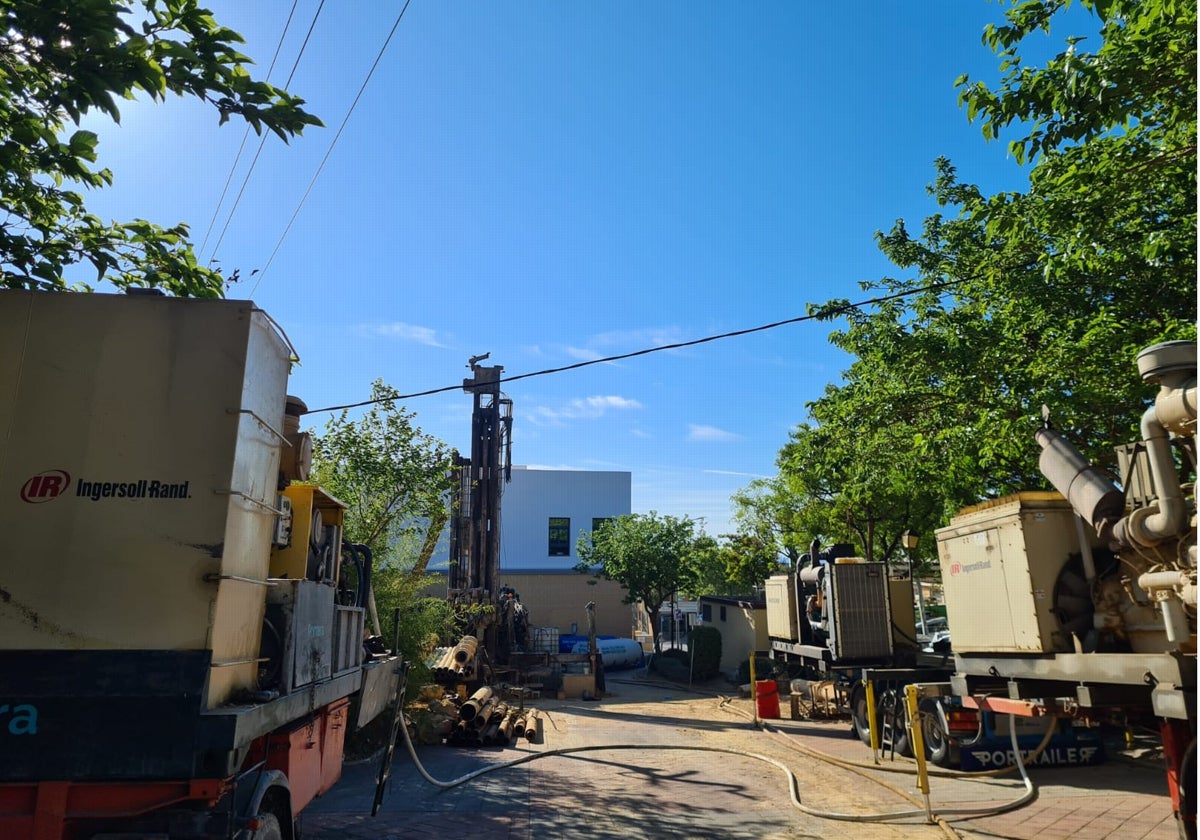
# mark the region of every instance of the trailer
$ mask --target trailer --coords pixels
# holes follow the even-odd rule
[[[892,572],[886,564],[858,558],[850,544],[836,544],[823,551],[814,543],[809,553],[802,556],[798,573],[774,575],[766,581],[767,621],[771,658],[799,669],[807,678],[833,681],[836,704],[850,713],[852,734],[871,744],[867,683],[871,683],[875,709],[884,726],[884,747],[906,755],[911,749],[901,697],[905,686],[914,682],[947,682],[954,668],[948,651],[925,651],[917,637],[912,577]]]
[[[1139,374],[1160,390],[1141,418],[1141,439],[1117,447],[1119,480],[1089,463],[1047,420],[1036,436],[1042,450],[1040,468],[1059,493],[1021,495],[964,511],[937,535],[951,622],[962,619],[963,635],[957,636],[953,693],[978,703],[1007,703],[1015,709],[1072,719],[1115,720],[1159,730],[1167,769],[1167,781],[1181,837],[1196,837],[1196,653],[1197,631],[1196,461],[1197,441],[1196,345],[1192,342],[1167,342],[1144,349],[1136,358]]]
[[[187,300],[147,294],[127,296],[0,291],[0,532],[6,534],[0,581],[0,832],[6,840],[94,840],[155,837],[176,840],[285,840],[296,837],[295,816],[339,779],[346,733],[377,716],[398,692],[398,660],[364,637],[364,601],[369,585],[370,552],[343,542],[344,504],[307,480],[312,442],[298,428],[304,404],[286,393],[295,350],[269,316],[249,301]]]
[[[1196,621],[1197,599],[1196,504],[1196,344],[1170,341],[1142,350],[1136,361],[1144,381],[1160,386],[1158,395],[1142,416],[1140,440],[1117,446],[1118,479],[1090,464],[1048,422],[1036,435],[1042,450],[1040,469],[1057,491],[1027,491],[965,508],[937,533],[939,560],[953,647],[945,662],[924,671],[898,643],[904,635],[893,622],[910,614],[911,595],[889,591],[878,581],[839,585],[872,575],[857,571],[843,577],[842,564],[871,566],[830,556],[807,561],[797,576],[779,576],[768,582],[768,622],[773,652],[836,677],[848,699],[855,733],[868,740],[871,696],[886,743],[907,745],[912,724],[899,718],[899,693],[912,684],[920,689],[919,719],[927,756],[936,761],[993,766],[1013,751],[1000,743],[1000,720],[1057,721],[1061,730],[1039,761],[1090,763],[1103,757],[1103,746],[1088,729],[1100,723],[1158,730],[1167,768],[1166,781],[1182,838],[1196,837]],[[881,621],[885,613],[893,624],[890,637]]]

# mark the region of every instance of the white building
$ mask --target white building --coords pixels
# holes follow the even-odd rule
[[[591,532],[601,520],[631,514],[631,473],[620,471],[545,470],[513,466],[511,482],[502,486],[501,517],[501,572],[533,572],[569,569],[578,563],[576,544],[581,533]]]

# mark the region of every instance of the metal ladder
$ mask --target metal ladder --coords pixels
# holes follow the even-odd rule
[[[880,748],[881,754],[888,758],[894,760],[896,751],[896,727],[904,727],[903,713],[899,695],[893,688],[884,691],[879,702]]]

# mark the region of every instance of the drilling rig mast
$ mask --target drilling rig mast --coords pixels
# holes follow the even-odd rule
[[[467,632],[477,636],[492,663],[506,659],[512,636],[502,632],[500,572],[501,483],[511,481],[511,450],[512,400],[501,396],[500,383],[503,366],[480,366],[490,353],[468,360],[473,377],[463,381],[463,390],[474,395],[471,453],[470,459],[457,458],[455,464],[457,475],[451,533],[449,587],[448,596],[452,603],[486,608],[475,612]]]

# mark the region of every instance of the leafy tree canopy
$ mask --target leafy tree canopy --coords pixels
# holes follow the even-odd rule
[[[790,483],[788,477],[781,474],[772,478],[757,479],[732,497],[734,512],[733,520],[739,531],[739,536],[752,537],[765,546],[770,546],[776,556],[785,557],[794,570],[813,535],[822,533],[819,517],[814,518],[815,510],[813,505],[795,503],[803,491]]]
[[[160,101],[169,93],[196,97],[213,105],[221,124],[236,115],[258,131],[268,130],[285,140],[320,120],[302,110],[303,101],[250,75],[248,58],[236,50],[242,36],[218,24],[195,0],[0,0],[0,178],[0,286],[9,288],[90,290],[92,283],[69,284],[66,276],[82,265],[94,271],[94,283],[108,282],[117,287],[157,287],[179,296],[218,297],[224,294],[225,278],[217,271],[198,264],[184,223],[167,228],[139,219],[128,222],[106,221],[87,211],[81,190],[111,185],[113,173],[97,166],[97,135],[78,127],[83,116],[97,111],[119,122],[118,101],[143,94]]]
[[[1031,437],[1046,403],[1054,421],[1092,461],[1112,466],[1112,446],[1137,438],[1137,422],[1153,389],[1139,381],[1133,359],[1142,348],[1163,340],[1194,340],[1196,332],[1196,4],[1169,0],[1083,0],[1100,22],[1101,42],[1092,52],[1081,38],[1067,38],[1064,51],[1040,67],[1027,66],[1019,53],[1024,38],[1057,22],[1068,0],[1027,0],[1008,7],[1005,25],[988,27],[983,39],[1001,58],[1002,82],[995,88],[960,78],[960,100],[989,140],[1016,130],[1010,150],[1031,166],[1028,190],[988,196],[962,180],[949,160],[939,160],[930,193],[940,209],[914,233],[902,219],[876,238],[882,252],[908,276],[863,284],[873,294],[906,294],[866,310],[835,300],[815,311],[843,322],[829,340],[855,357],[841,384],[829,385],[779,456],[780,484],[827,539],[847,538],[875,559],[887,559],[900,532],[910,527],[922,534],[921,556],[932,556],[932,531],[960,506],[1028,487],[1044,486]]]
[[[372,400],[378,400],[359,420],[352,420],[345,411],[328,422],[323,433],[314,437],[312,481],[348,505],[345,521],[345,538],[369,546],[374,558],[372,589],[385,638],[391,639],[390,621],[396,608],[402,609],[401,647],[410,661],[422,661],[432,635],[444,634],[450,617],[445,599],[422,599],[421,592],[432,580],[424,572],[447,520],[451,451],[443,442],[423,432],[415,423],[416,416],[395,403],[399,392],[377,380],[372,387]]]
[[[694,554],[698,539],[694,521],[687,517],[660,516],[653,511],[648,514],[629,514],[604,521],[599,528],[580,538],[577,544],[577,554],[580,559],[575,568],[582,573],[595,573],[600,577],[620,583],[626,591],[625,603],[642,602],[652,618],[657,616],[659,609],[675,592],[689,589],[695,578]],[[659,649],[657,621],[651,621],[655,650]]]

